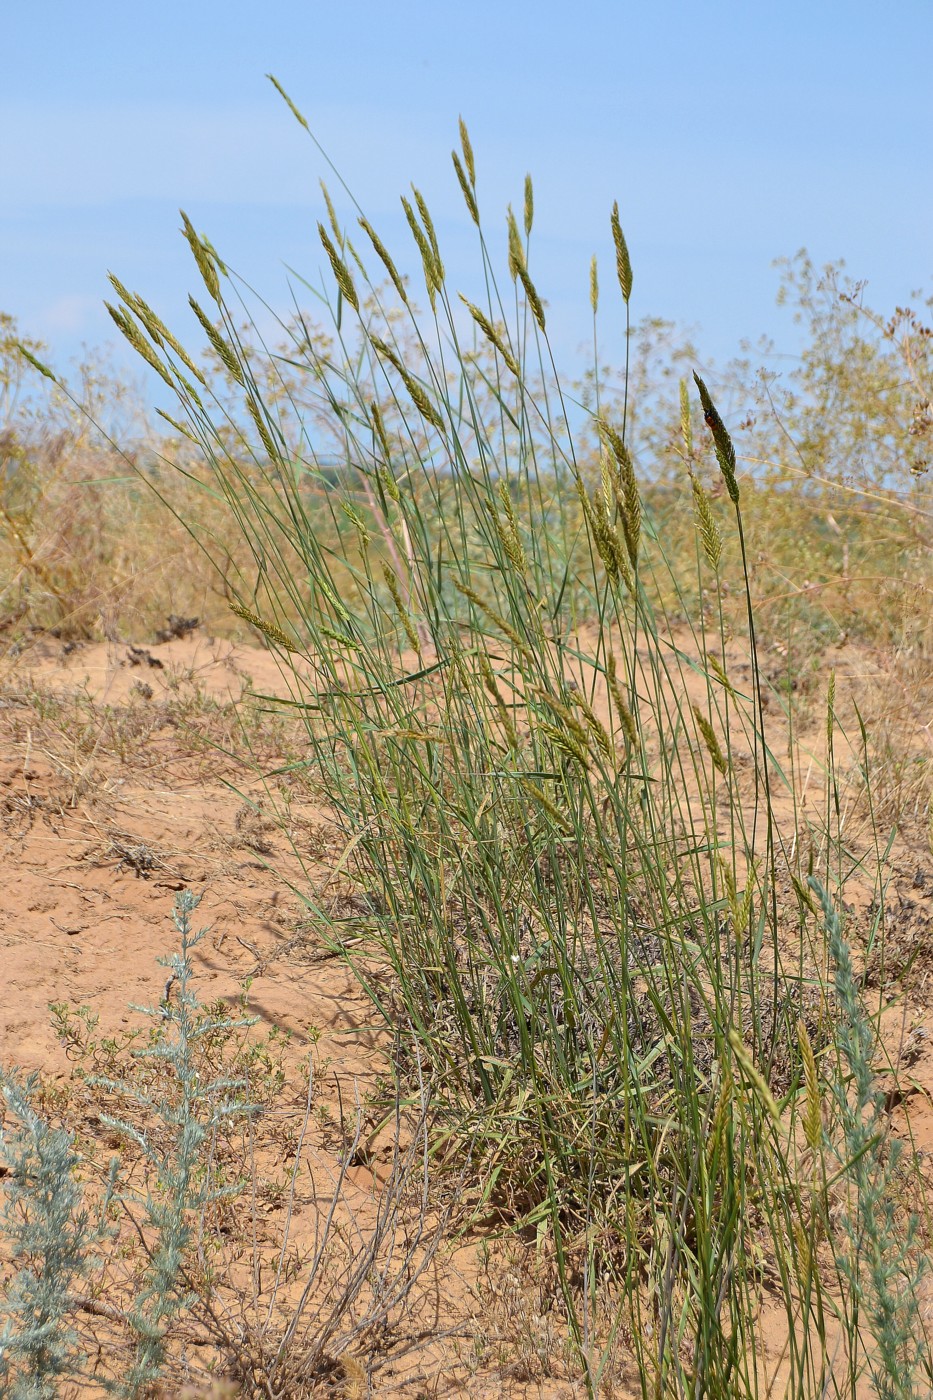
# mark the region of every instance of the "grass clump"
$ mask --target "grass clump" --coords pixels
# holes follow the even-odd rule
[[[644,1397],[757,1397],[782,1369],[786,1395],[857,1395],[865,1298],[882,1376],[918,1342],[920,1317],[891,1303],[890,1281],[904,1271],[882,1214],[865,1268],[881,1312],[873,1315],[861,1274],[825,1266],[817,1242],[840,1233],[806,1171],[799,1139],[817,1151],[812,1069],[825,1046],[823,933],[807,879],[831,876],[844,848],[838,804],[811,818],[770,739],[766,712],[777,705],[758,639],[757,566],[745,504],[755,497],[722,414],[703,377],[682,386],[670,427],[683,441],[676,495],[648,483],[628,360],[619,397],[604,393],[597,360],[588,404],[573,401],[555,368],[544,298],[533,276],[533,192],[526,186],[523,223],[507,214],[507,280],[483,231],[472,149],[463,127],[454,170],[476,233],[480,292],[452,297],[431,212],[420,193],[402,202],[430,311],[422,316],[406,278],[364,215],[359,220],[379,264],[372,269],[328,201],[330,231],[320,225],[333,335],[314,335],[301,316],[281,328],[291,345],[276,356],[242,330],[241,286],[210,244],[185,220],[185,233],[212,310],[195,309],[226,383],[191,376],[193,360],[144,303],[117,283],[116,323],[177,395],[175,426],[196,454],[185,485],[205,479],[227,515],[221,532],[186,520],[223,577],[231,612],[257,630],[278,657],[288,698],[262,700],[305,724],[306,754],[288,767],[307,773],[343,831],[342,872],[355,883],[361,913],[352,939],[309,889],[307,897],[330,944],[345,955],[401,1044],[400,1093],[430,1082],[435,1168],[469,1172],[468,1211],[533,1231],[553,1264],[577,1372],[593,1396],[611,1382],[619,1338],[629,1342]],[[179,1126],[166,1183],[177,1205],[153,1217],[153,1298],[180,1301],[172,1291],[197,1132]],[[873,1208],[888,1198],[865,1139],[840,1170]],[[139,1383],[161,1359],[162,1304],[140,1315]],[[627,329],[634,277],[616,206],[609,221]],[[780,1362],[767,1347],[761,1318],[767,1286],[781,1301]],[[843,1132],[848,1144],[870,1105],[864,1100]],[[868,1052],[854,1029],[842,1057]],[[845,1002],[851,1028],[863,1013]]]

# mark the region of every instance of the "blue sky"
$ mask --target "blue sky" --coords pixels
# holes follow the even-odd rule
[[[559,357],[574,361],[589,333],[588,272],[591,253],[600,254],[605,352],[613,359],[621,320],[611,281],[610,208],[617,198],[634,265],[633,314],[667,316],[692,329],[703,359],[724,360],[764,332],[789,352],[797,343],[790,315],[776,308],[774,259],[806,245],[817,262],[844,257],[852,274],[868,280],[868,299],[884,311],[933,281],[933,99],[929,76],[933,28],[932,0],[760,2],[659,0],[446,4],[418,0],[243,3],[32,0],[6,9],[0,121],[0,309],[15,314],[23,332],[45,339],[58,366],[88,345],[115,341],[102,306],[108,268],[147,298],[174,328],[189,332],[186,296],[198,283],[178,229],[180,205],[226,258],[276,306],[287,306],[286,263],[316,281],[324,265],[314,226],[323,213],[317,183],[324,163],[263,76],[272,70],[295,99],[367,213],[408,271],[417,270],[398,200],[414,180],[433,209],[451,282],[474,296],[478,289],[475,241],[449,161],[461,112],[472,134],[485,224],[502,229],[506,204],[520,206],[526,169],[535,177],[536,219],[531,271],[547,303]],[[338,213],[351,217],[350,203],[337,197]]]

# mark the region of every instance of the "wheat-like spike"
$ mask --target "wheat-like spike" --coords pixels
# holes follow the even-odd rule
[[[516,377],[520,377],[519,367],[514,357],[489,319],[481,309],[460,293],[459,296],[484,334],[501,356],[508,367]]]
[[[598,309],[599,292],[597,256],[594,254],[591,259],[590,270],[590,299],[592,310],[595,317]]]
[[[427,203],[419,190],[413,185],[411,186],[422,222],[430,243],[438,286],[439,289],[445,278],[445,272],[439,249],[436,233]]]
[[[161,409],[156,408],[155,412],[159,416],[171,426],[177,433],[193,443],[197,444],[197,440],[188,429]]]
[[[591,502],[590,518],[597,550],[611,578],[621,577],[628,591],[634,595],[635,590],[634,579],[629,567],[629,546],[620,537],[610,518],[604,497],[601,490],[595,492]]]
[[[724,688],[733,699],[737,699],[736,693],[721,661],[715,653],[707,652],[706,658],[710,669]]]
[[[727,899],[730,906],[730,910],[734,911],[737,905],[737,889],[734,874],[732,867],[724,858],[720,857],[719,860],[720,869],[724,884],[726,889]]]
[[[137,352],[163,380],[167,386],[174,390],[175,386],[165,366],[142,334],[138,326],[128,313],[105,302],[106,309],[122,333]],[[27,358],[39,368],[38,362],[27,354]]]
[[[134,310],[157,345],[164,341],[178,356],[181,361],[202,386],[206,386],[206,379],[200,368],[196,365],[182,345],[168,329],[157,315],[140,297],[136,296]]]
[[[525,265],[524,252],[518,227],[513,210],[510,205],[507,212],[508,244],[508,266],[511,279],[516,281]]]
[[[694,450],[692,420],[689,392],[686,380],[681,378],[679,385],[680,407],[680,425],[685,454],[688,461],[692,459]]]
[[[724,778],[728,776],[728,766],[717,736],[709,720],[697,706],[693,705],[692,707],[699,730],[712,759],[714,766]]]
[[[370,535],[364,520],[357,509],[349,501],[342,501],[341,506],[344,513],[357,532],[363,550],[367,549],[370,542]]]
[[[215,261],[203,238],[198,235],[184,210],[180,210],[183,223],[182,231],[188,243],[209,294],[219,305],[221,300],[216,266]]]
[[[563,832],[567,834],[570,829],[564,815],[556,805],[541,788],[529,779],[523,776],[519,780],[522,786],[541,806]]]
[[[387,563],[383,562],[382,569],[384,579],[404,628],[408,640],[413,651],[420,654],[421,648],[417,632],[403,600],[396,575]]]
[[[321,177],[319,184],[324,200],[331,226],[336,242],[342,246],[343,242],[343,235],[338,222],[336,212],[326,183]]]
[[[536,323],[542,332],[546,331],[545,315],[542,303],[535,287],[525,267],[521,265],[518,270],[518,274],[523,286]]]
[[[803,1125],[806,1142],[814,1153],[821,1145],[823,1137],[822,1108],[817,1067],[812,1045],[805,1023],[800,1018],[797,1025],[798,1041],[803,1065],[806,1101],[803,1117]]]
[[[440,433],[444,433],[444,423],[437,410],[431,402],[423,388],[405,368],[401,367],[399,371],[411,398],[416,407],[425,419]]]
[[[611,218],[611,226],[616,255],[617,274],[624,301],[628,304],[632,292],[633,276],[629,253],[620,222],[618,203],[614,202]]]
[[[637,568],[642,518],[641,501],[632,458],[620,434],[601,418],[598,422],[618,464],[621,489],[618,494],[618,503],[622,517],[624,534],[632,568]]]
[[[264,620],[252,610],[238,602],[232,601],[228,603],[231,611],[235,614],[248,622],[271,640],[275,642],[288,652],[296,652],[300,650],[278,624]]]
[[[739,502],[739,489],[736,476],[736,459],[735,450],[730,437],[702,378],[694,371],[694,377],[699,393],[706,423],[712,435],[717,458],[730,498],[736,506]]]
[[[564,731],[546,723],[540,722],[537,729],[548,738],[552,744],[573,759],[585,769],[589,767],[589,755],[584,744],[582,745]]]
[[[377,336],[371,335],[370,340],[376,351],[391,363],[402,379],[415,405],[424,418],[440,432],[444,431],[443,421],[422,387],[408,371],[395,351]]]
[[[468,211],[475,225],[479,227],[480,221],[477,202],[473,188],[469,183],[458,153],[453,150],[452,159],[455,170]]]
[[[358,314],[359,304],[355,287],[350,272],[323,225],[320,221],[317,226],[321,241],[328,256],[339,289],[344,298]]]
[[[434,308],[436,293],[440,288],[441,284],[434,258],[433,251],[425,234],[418,223],[410,202],[402,195],[401,200],[408,223],[421,255],[426,288],[432,308]]]
[[[246,394],[246,406],[256,428],[263,446],[269,459],[274,461],[279,459],[280,454],[265,419],[260,406],[251,393]]]
[[[270,73],[265,76],[270,81],[291,111],[296,120],[310,133],[310,128],[307,121],[274,75]]]
[[[227,370],[241,387],[245,387],[245,378],[243,369],[232,347],[220,333],[192,295],[188,295],[189,304],[202,327],[211,345]]]
[[[375,435],[381,449],[384,461],[388,464],[391,460],[391,456],[388,437],[380,407],[377,402],[373,401],[370,404],[370,413]]]
[[[510,560],[518,571],[524,574],[527,570],[527,559],[519,532],[518,524],[507,481],[501,478],[498,484],[498,493],[507,524],[504,529],[500,517],[493,506],[493,512],[502,543]]]
[[[610,737],[604,726],[581,691],[577,690],[571,693],[572,703],[583,713],[590,731],[607,758],[614,759],[615,755],[614,747]]]
[[[695,523],[704,553],[713,572],[718,574],[722,551],[722,537],[715,520],[709,499],[697,476],[691,471],[690,478],[693,498]]]
[[[524,190],[524,228],[526,237],[530,237],[533,225],[534,215],[534,200],[532,178],[528,172],[525,177]]]
[[[34,355],[29,349],[20,342],[16,340],[15,345],[18,352],[36,371],[56,384],[58,383],[58,379],[54,372]]]
[[[567,706],[541,687],[533,687],[533,693],[541,699],[554,714],[561,719],[580,744],[584,746],[588,745],[588,735],[586,729]]]
[[[606,672],[609,689],[616,712],[624,730],[629,743],[633,751],[638,745],[638,735],[637,726],[633,715],[627,704],[618,680],[617,663],[613,652],[608,653],[606,665]]]
[[[496,707],[500,722],[506,734],[510,748],[514,753],[518,748],[518,741],[516,731],[504,699],[499,689],[486,652],[481,652],[479,658],[484,684]]]
[[[386,269],[400,298],[404,304],[408,305],[408,296],[403,282],[390,255],[376,231],[365,217],[360,217],[359,224],[367,234],[376,252]]]
[[[534,657],[527,645],[514,628],[494,609],[481,598],[472,587],[454,579],[454,585],[460,593],[468,599],[473,605],[493,622],[512,643],[528,662],[533,663]]]
[[[476,181],[474,157],[472,147],[465,122],[461,115],[459,119],[459,131],[464,161],[471,185],[475,186]]]
[[[928,814],[928,843],[932,855],[933,853],[933,801],[931,801]]]
[[[723,1075],[716,1107],[706,1147],[706,1164],[709,1171],[719,1150],[731,1109],[734,1084],[731,1073],[727,1068]]]
[[[829,677],[827,697],[827,747],[832,750],[835,721],[835,710],[836,676],[835,668],[832,668]]]
[[[755,1064],[751,1055],[735,1028],[731,1028],[728,1033],[728,1040],[736,1059],[760,1100],[775,1123],[780,1122],[780,1112],[770,1088]]]
[[[746,885],[741,902],[737,906],[734,917],[734,925],[738,933],[743,934],[747,933],[753,908],[755,891],[755,881],[757,873],[757,863],[753,862],[747,874]]]

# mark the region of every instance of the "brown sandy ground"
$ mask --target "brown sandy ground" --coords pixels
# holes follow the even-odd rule
[[[258,1252],[274,1255],[287,1222],[295,1259],[306,1258],[339,1179],[344,1242],[371,1232],[392,1165],[392,1132],[367,1130],[350,1164],[345,1158],[358,1104],[367,1104],[387,1066],[390,1047],[351,971],[321,945],[298,891],[311,887],[352,914],[352,900],[336,873],[342,842],[299,778],[283,777],[275,801],[287,824],[271,820],[264,787],[234,756],[247,742],[271,767],[294,754],[300,735],[238,703],[247,691],[274,692],[282,683],[272,654],[195,635],[154,646],[37,641],[0,666],[0,1060],[40,1073],[49,1105],[83,1105],[89,1139],[101,1134],[79,1069],[102,1064],[101,1038],[127,1036],[144,1022],[130,1006],[158,1004],[167,976],[156,960],[173,950],[172,901],[186,887],[203,898],[195,920],[211,929],[193,957],[199,999],[258,1016],[268,1087],[274,1081],[277,1123],[252,1149],[252,1186],[238,1221]],[[327,1387],[332,1394],[570,1396],[584,1393],[570,1375],[559,1319],[516,1246],[492,1245],[475,1238],[443,1241],[416,1286],[373,1342],[336,1365]],[[901,1082],[891,1101],[895,1126],[933,1164],[933,866],[929,850],[903,840],[892,852],[886,971],[866,964],[866,983],[902,972],[904,985],[886,991],[885,1044]],[[88,1009],[97,1059],[57,1033],[51,1005]],[[842,677],[870,677],[878,693],[891,693],[883,665],[852,648],[832,659]],[[398,1230],[441,1218],[445,1201],[405,1205]],[[287,1204],[298,1137],[308,1157],[291,1210]],[[799,777],[810,802],[822,802],[819,783],[802,759]],[[811,763],[818,768],[823,716],[813,717]],[[315,1067],[314,1112],[307,1118],[309,1056]],[[237,1256],[243,1301],[249,1269],[242,1250]],[[776,1323],[774,1369],[780,1371],[780,1321]],[[931,741],[920,715],[919,744]],[[294,1283],[283,1291],[283,1304],[296,1295]],[[204,1372],[188,1359],[192,1381]]]

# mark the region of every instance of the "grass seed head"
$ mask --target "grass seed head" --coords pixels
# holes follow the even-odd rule
[[[376,252],[387,271],[398,295],[404,304],[408,305],[408,296],[403,282],[391,257],[375,229],[365,217],[359,217],[359,224],[367,234]]]
[[[358,296],[350,272],[322,223],[318,222],[318,228],[319,236],[327,254],[339,289],[343,297],[358,314],[359,308]]]
[[[702,378],[694,371],[694,377],[699,393],[706,423],[712,435],[717,458],[730,498],[735,506],[739,504],[739,490],[736,475],[736,455],[731,439]]]
[[[618,203],[614,202],[611,218],[611,227],[616,256],[617,275],[624,300],[627,305],[631,296],[633,281],[633,276],[629,253],[620,222]]]
[[[471,218],[476,226],[480,227],[480,221],[478,207],[473,187],[469,182],[458,154],[455,150],[452,154],[452,160],[460,187]]]

